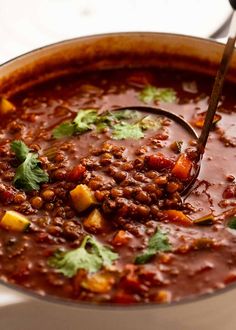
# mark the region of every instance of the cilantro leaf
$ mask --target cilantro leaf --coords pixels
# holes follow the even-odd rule
[[[93,238],[91,236],[89,239],[89,243],[92,244],[92,250],[95,254],[99,255],[102,260],[103,260],[103,265],[108,266],[112,263],[111,262],[116,260],[118,256],[117,253],[115,253],[105,246]]]
[[[21,188],[27,191],[36,190],[40,189],[40,183],[48,182],[48,175],[40,166],[40,162],[36,153],[31,153],[28,147],[21,141],[13,141],[11,144],[11,149],[15,152],[16,158],[22,163],[17,167],[13,182],[16,187]]]
[[[113,139],[118,140],[126,139],[130,138],[135,139],[139,139],[144,137],[144,134],[141,127],[140,127],[139,123],[133,124],[122,122],[122,123],[114,125],[113,129],[112,134]]]
[[[73,122],[75,125],[75,131],[80,134],[85,132],[91,129],[92,127],[91,125],[96,123],[98,115],[96,110],[92,109],[87,109],[85,110],[80,110],[75,118]]]
[[[61,124],[54,129],[52,134],[54,138],[58,139],[61,138],[73,135],[76,129],[74,124],[72,123],[66,122]]]
[[[118,254],[112,251],[107,247],[100,243],[91,236],[87,235],[84,239],[80,247],[74,250],[69,251],[65,252],[56,252],[53,257],[50,258],[48,263],[52,267],[56,268],[58,272],[62,273],[65,277],[74,277],[79,269],[83,269],[91,273],[100,270],[104,266],[108,266],[112,264],[112,262],[118,259]]]
[[[139,123],[140,127],[144,130],[151,129],[155,129],[157,130],[161,128],[162,126],[162,118],[160,117],[154,116],[156,117],[155,119],[152,115],[148,115],[141,119]]]
[[[113,130],[112,133],[113,139],[118,140],[131,138],[134,139],[139,139],[144,137],[144,135],[143,131],[144,131],[148,129],[160,129],[162,125],[161,118],[156,116],[156,119],[153,115],[148,115],[143,118],[137,122],[132,124],[133,123],[122,122],[113,126]]]
[[[98,117],[98,122],[101,122],[106,123],[110,125],[114,123],[119,122],[122,120],[129,119],[133,119],[138,117],[138,113],[139,112],[127,109],[126,110],[114,111],[112,112],[108,111],[104,114],[100,115],[99,119]]]
[[[163,231],[158,230],[149,240],[147,248],[142,254],[136,257],[135,262],[137,264],[143,264],[148,262],[151,258],[157,254],[157,252],[161,251],[165,252],[170,251],[171,247],[169,240],[166,234],[167,233],[161,232]]]
[[[28,147],[27,147],[25,143],[19,140],[16,140],[11,143],[11,149],[14,153],[15,152],[17,159],[22,162],[26,159],[27,156],[30,151]]]
[[[54,129],[52,133],[52,136],[57,139],[74,135],[75,134],[81,134],[87,131],[92,129],[92,125],[96,123],[98,116],[97,111],[94,109],[80,109],[78,113],[74,120],[71,122],[65,122],[61,124]]]
[[[99,115],[96,110],[92,109],[85,110],[80,110],[75,118],[71,123],[67,122],[63,123],[54,129],[52,135],[56,139],[77,134],[82,134],[87,131],[91,129],[96,126],[97,132],[101,132],[105,129],[111,129],[112,136],[115,140],[128,139],[128,138],[137,139],[144,137],[143,131],[149,129],[159,129],[161,126],[161,122],[160,118],[154,118],[154,116],[149,115],[135,123],[131,122],[127,122],[123,120],[137,119],[141,117],[138,111],[130,110],[129,109],[117,111],[107,112]]]
[[[236,216],[234,216],[230,218],[227,225],[230,229],[234,229],[235,231],[236,227]]]
[[[150,85],[146,87],[140,92],[139,97],[141,101],[148,104],[155,101],[160,101],[170,103],[170,102],[174,102],[176,99],[176,92],[171,88],[158,88]]]

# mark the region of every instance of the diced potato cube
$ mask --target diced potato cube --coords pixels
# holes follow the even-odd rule
[[[0,225],[7,230],[19,231],[22,232],[26,230],[30,225],[30,221],[23,215],[15,211],[8,210],[10,211],[6,211],[0,222]]]
[[[94,196],[92,191],[90,190],[88,186],[84,184],[79,184],[81,185],[77,185],[70,193],[75,209],[79,212],[81,212],[85,210],[91,206],[92,204],[96,203],[96,200]]]
[[[15,111],[15,107],[11,102],[6,99],[7,98],[2,97],[1,99],[0,97],[0,112],[1,114],[5,114]]]
[[[90,231],[95,233],[102,230],[106,227],[106,223],[103,217],[98,209],[94,209],[84,221],[83,224],[86,229]]]
[[[171,300],[171,293],[167,290],[161,290],[156,294],[155,299],[156,301],[162,303],[169,303]]]
[[[110,274],[106,274],[96,273],[98,274],[91,275],[89,276],[81,282],[81,286],[86,289],[92,292],[97,293],[106,293],[110,291],[115,281],[114,276]]]

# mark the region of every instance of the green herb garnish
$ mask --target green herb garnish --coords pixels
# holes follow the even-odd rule
[[[78,114],[75,119],[71,122],[67,122],[63,123],[57,127],[53,131],[53,137],[57,139],[60,138],[74,135],[75,134],[82,134],[87,131],[96,128],[98,133],[103,131],[103,130],[108,128],[111,132],[112,138],[116,140],[126,139],[130,138],[135,139],[139,139],[144,137],[144,131],[148,129],[159,129],[162,125],[160,118],[149,115],[146,116],[140,120],[138,120],[139,116],[140,115],[138,111],[129,110],[129,109],[119,111],[107,112],[99,115],[96,110],[88,109],[86,110],[80,110]],[[128,122],[125,120],[133,120],[132,122]],[[137,121],[134,123],[134,119]]]
[[[215,220],[214,216],[212,215],[214,214],[208,214],[208,215],[201,217],[197,219],[193,220],[193,224],[205,226],[209,226],[213,224]]]
[[[71,122],[65,122],[61,124],[54,129],[52,133],[53,137],[57,139],[70,136],[77,134],[81,134],[86,132],[92,129],[93,127],[97,127],[98,132],[103,130],[103,129],[111,127],[115,124],[120,122],[121,120],[134,118],[137,116],[137,112],[129,110],[117,111],[112,112],[108,112],[99,115],[96,110],[92,109],[80,109],[75,119]]]
[[[160,230],[158,230],[149,240],[147,248],[142,254],[136,257],[135,262],[137,264],[142,264],[146,263],[154,256],[160,251],[165,252],[170,251],[171,247],[168,237],[165,232],[163,232]]]
[[[234,216],[230,218],[227,225],[230,229],[232,229],[236,230],[236,216]]]
[[[97,122],[100,123],[106,123],[110,126],[115,123],[119,123],[121,120],[130,119],[134,119],[138,117],[138,112],[127,109],[126,110],[114,111],[112,112],[108,111],[105,113],[100,115],[98,118]]]
[[[133,124],[122,122],[122,123],[114,125],[113,129],[112,134],[113,139],[118,140],[131,138],[134,139],[139,139],[145,136],[142,129],[139,124],[140,123]]]
[[[66,122],[61,124],[54,129],[52,133],[54,138],[58,139],[61,138],[71,136],[76,132],[76,129],[74,123]]]
[[[94,124],[96,123],[98,116],[97,111],[93,109],[83,109],[85,110],[80,110],[75,118],[72,122],[66,122],[61,124],[54,129],[52,133],[53,137],[57,139],[60,138],[71,136],[75,134],[81,134],[86,132],[87,131],[92,129]]]
[[[28,191],[35,190],[39,190],[41,182],[42,183],[48,182],[49,177],[47,173],[40,167],[41,163],[38,159],[38,154],[30,152],[30,149],[26,146],[24,142],[20,141],[13,141],[11,144],[11,151],[15,152],[16,158],[22,163],[17,167],[14,179],[14,185],[18,188]]]
[[[94,238],[88,235],[83,239],[83,241],[79,248],[70,251],[64,252],[60,251],[55,253],[54,256],[49,259],[49,265],[57,269],[57,271],[61,273],[67,277],[74,277],[79,269],[83,269],[91,273],[96,272],[104,266],[111,266],[112,262],[118,259],[118,254],[112,251],[107,247],[100,243]]]
[[[174,102],[176,99],[176,92],[171,88],[159,88],[150,85],[146,87],[140,92],[139,97],[141,101],[148,104],[155,101],[160,101],[168,103]]]
[[[139,125],[143,130],[152,129],[158,130],[159,129],[162,127],[162,118],[160,117],[155,116],[155,117],[151,115],[148,115],[139,121]]]
[[[159,130],[162,126],[162,120],[160,116],[158,119],[157,115],[155,119],[155,117],[151,115],[147,115],[136,123],[132,124],[126,122],[122,122],[119,124],[114,125],[112,133],[113,139],[118,140],[131,138],[134,139],[139,139],[144,137],[144,131],[150,129],[154,129]]]
[[[80,110],[75,118],[73,122],[75,125],[76,129],[76,133],[78,133],[80,134],[92,129],[92,125],[96,123],[98,116],[97,111],[93,109],[88,109],[86,110]]]
[[[183,144],[183,141],[175,141],[170,145],[170,149],[176,153],[177,154],[181,153]]]

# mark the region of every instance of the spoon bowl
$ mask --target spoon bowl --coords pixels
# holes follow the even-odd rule
[[[196,156],[194,159],[193,166],[190,179],[186,183],[181,192],[181,195],[184,196],[188,193],[193,186],[199,174],[200,170],[201,162],[205,149],[211,128],[212,128],[214,118],[218,105],[221,95],[226,74],[233,54],[236,37],[236,0],[230,0],[230,3],[234,10],[233,15],[231,21],[230,29],[228,39],[223,52],[222,57],[216,76],[211,94],[209,101],[209,105],[206,114],[203,126],[201,133],[199,137],[198,136],[193,128],[189,123],[179,116],[175,114],[164,109],[146,106],[129,107],[127,109],[133,110],[147,112],[163,116],[172,120],[182,126],[183,129],[189,133],[192,138],[196,140],[196,145],[194,149]],[[128,107],[125,108],[118,108],[114,110],[124,110]]]

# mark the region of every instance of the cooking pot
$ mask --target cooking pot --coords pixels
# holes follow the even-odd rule
[[[62,42],[39,49],[19,57],[2,65],[0,71],[0,94],[7,97],[27,87],[54,77],[74,72],[84,72],[88,70],[96,70],[108,68],[160,66],[165,67],[177,67],[186,70],[193,70],[211,75],[215,75],[223,49],[223,44],[215,41],[172,34],[156,33],[140,33],[118,33],[85,37]],[[118,330],[152,330],[156,329],[167,330],[183,330],[187,329],[196,330],[208,330],[211,326],[215,330],[236,330],[235,300],[236,296],[236,286],[232,285],[207,295],[167,305],[117,306],[89,305],[70,303],[48,297],[42,297],[14,287],[2,285],[0,299],[0,328],[10,330],[20,329],[29,330],[47,329],[66,330]],[[236,81],[236,54],[234,54],[228,75],[228,79]]]

